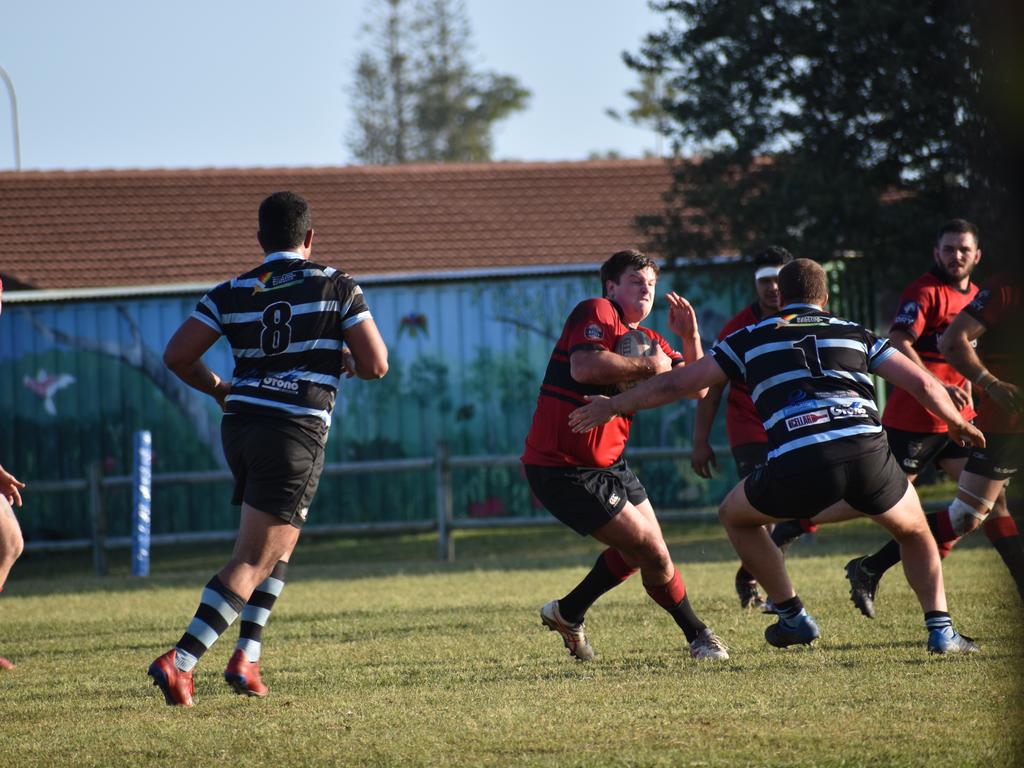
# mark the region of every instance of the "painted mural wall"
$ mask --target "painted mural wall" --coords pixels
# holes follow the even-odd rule
[[[160,359],[166,341],[192,308],[199,296],[6,304],[0,324],[0,453],[6,466],[31,485],[19,517],[28,540],[82,538],[90,533],[85,493],[31,493],[32,481],[83,478],[90,462],[99,461],[106,475],[129,474],[133,431],[144,428],[152,430],[155,473],[225,468],[219,440],[220,413],[212,400],[186,387],[164,368]],[[430,456],[439,440],[447,441],[452,455],[519,453],[550,351],[571,308],[598,290],[597,276],[570,274],[363,286],[373,314],[390,349],[390,372],[381,382],[343,381],[328,447],[328,462]],[[423,471],[380,475],[324,477],[309,517],[311,524],[432,519],[434,512],[433,476]],[[729,316],[754,297],[746,269],[689,269],[662,276],[658,294],[676,289],[695,303],[707,347]],[[466,517],[546,515],[533,501],[518,467],[456,470],[453,478],[455,516]],[[232,529],[238,509],[231,507],[228,483],[159,488],[153,490],[154,533]],[[696,477],[684,461],[649,461],[636,466],[657,508],[676,508],[717,503],[732,482],[730,461],[721,461],[725,474],[709,483]],[[639,446],[689,446],[695,405],[688,401],[637,415],[632,443]],[[106,496],[111,536],[128,534],[129,490],[111,489]],[[223,339],[206,355],[206,362],[221,375],[229,378],[233,361]],[[665,302],[659,299],[650,324],[667,335]],[[716,442],[725,443],[721,418]]]

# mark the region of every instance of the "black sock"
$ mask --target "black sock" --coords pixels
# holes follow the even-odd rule
[[[580,583],[569,593],[558,601],[559,612],[566,621],[575,624],[581,622],[587,610],[599,597],[628,579],[636,570],[627,565],[617,550],[610,548],[602,552],[592,568]]]
[[[756,581],[755,577],[741,563],[741,565],[736,574],[735,580],[737,583],[752,582]]]
[[[798,520],[787,520],[775,524],[771,534],[772,541],[781,549],[784,549],[801,536],[805,531]]]
[[[797,619],[804,611],[804,607],[801,600],[798,595],[780,603],[775,604],[775,612],[780,618],[781,623],[791,627],[795,625]]]
[[[696,615],[690,605],[687,594],[676,607],[668,611],[677,624],[682,630],[688,642],[693,642],[706,627],[706,626]]]
[[[1020,596],[1024,600],[1024,543],[1019,535],[1015,536],[1008,536],[993,540],[992,544],[1004,562],[1015,582]]]

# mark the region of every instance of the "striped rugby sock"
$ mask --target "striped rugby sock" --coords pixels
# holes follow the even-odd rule
[[[284,588],[287,566],[286,561],[278,561],[267,579],[257,586],[241,613],[240,634],[236,649],[242,650],[250,664],[260,660],[262,640],[262,631],[268,620],[274,605]]]
[[[235,620],[245,605],[245,601],[230,589],[215,575],[207,584],[202,593],[200,603],[196,613],[186,631],[176,645],[175,665],[180,671],[190,672],[201,657],[228,628]]]

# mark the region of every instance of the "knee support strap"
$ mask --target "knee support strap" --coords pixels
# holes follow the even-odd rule
[[[979,521],[983,521],[992,509],[992,503],[969,494],[976,499],[986,508],[983,512],[976,509],[961,499],[956,497],[948,509],[950,521],[955,532],[959,535],[963,535],[975,526],[968,525],[971,517],[975,518]]]

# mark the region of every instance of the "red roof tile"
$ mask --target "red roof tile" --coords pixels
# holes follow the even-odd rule
[[[633,225],[635,215],[660,211],[672,176],[664,160],[380,166],[290,169],[226,169],[0,173],[0,272],[8,288],[56,289],[215,283],[252,267],[261,256],[255,237],[257,204],[272,191],[290,188],[310,200],[316,232],[313,258],[359,275],[598,263],[620,248],[642,246],[642,237]]]

